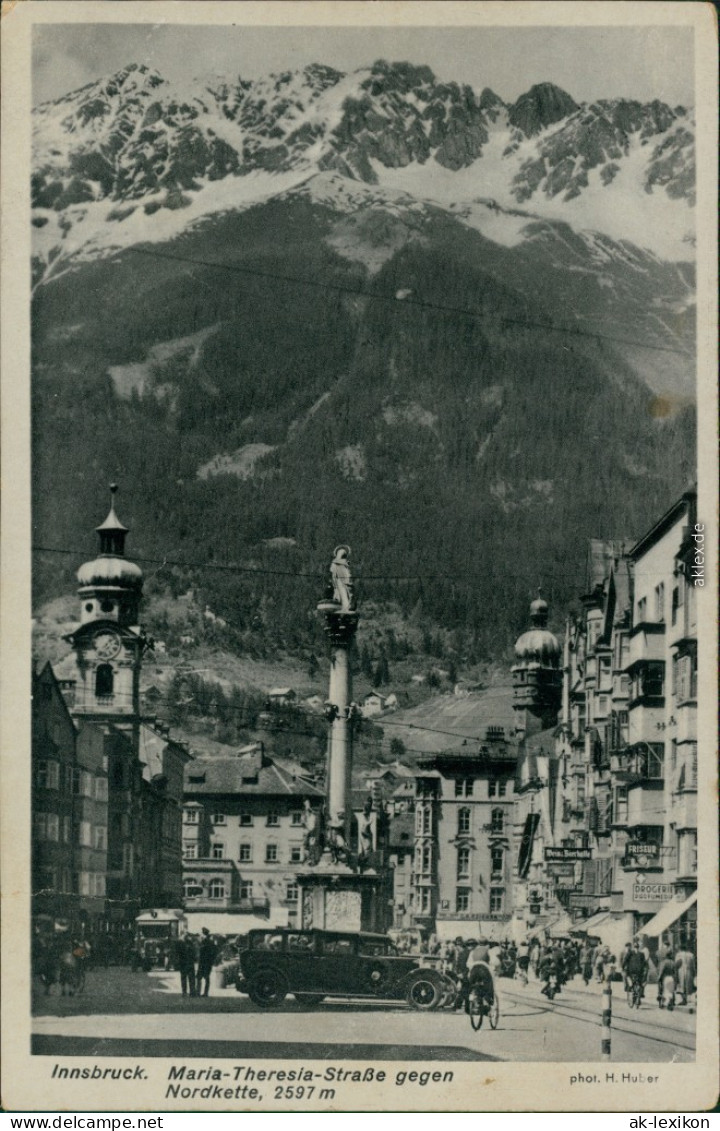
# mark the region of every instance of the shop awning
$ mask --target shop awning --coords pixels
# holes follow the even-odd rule
[[[205,927],[211,934],[230,935],[244,934],[253,929],[265,929],[288,925],[288,912],[278,908],[279,913],[268,918],[245,913],[191,911],[187,912],[187,928],[190,933],[198,933]]]
[[[638,931],[638,935],[645,935],[649,937],[658,937],[690,910],[697,900],[697,892],[694,892],[687,900],[680,902],[673,900],[666,903],[655,916]]]
[[[482,938],[496,942],[509,938],[512,925],[510,921],[483,920],[480,916],[474,920],[463,920],[457,919],[437,920],[435,934],[440,941],[452,941],[458,937],[465,939],[477,939]]]
[[[590,935],[597,932],[597,928],[608,921],[612,913],[608,910],[603,910],[596,913],[584,921],[575,924],[575,928],[584,932]]]
[[[573,921],[567,913],[563,915],[546,925],[543,929],[545,933],[551,937],[561,937],[569,934],[574,925]]]

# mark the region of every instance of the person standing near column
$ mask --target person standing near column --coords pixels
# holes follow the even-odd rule
[[[210,978],[217,951],[216,945],[207,928],[202,928],[202,936],[199,947],[199,954],[197,976],[197,988],[199,996],[209,996]]]

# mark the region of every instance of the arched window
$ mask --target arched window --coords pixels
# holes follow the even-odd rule
[[[98,698],[107,698],[112,697],[114,689],[114,675],[113,668],[108,664],[101,664],[96,668],[95,693]]]
[[[469,807],[461,807],[458,811],[458,835],[467,835],[470,833],[471,811]]]
[[[193,878],[187,878],[183,884],[183,894],[184,898],[191,898],[201,893],[202,889],[199,885],[197,879]]]
[[[498,807],[492,810],[491,819],[491,831],[494,833],[503,833],[504,829],[504,813],[503,809]]]
[[[226,893],[224,880],[220,879],[213,879],[210,884],[209,895],[211,899],[224,899]]]

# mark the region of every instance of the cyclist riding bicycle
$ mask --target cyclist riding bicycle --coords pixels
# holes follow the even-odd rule
[[[469,953],[467,965],[467,994],[465,1003],[466,1011],[470,1012],[470,1000],[473,995],[489,1009],[495,1000],[494,979],[489,963],[489,949],[487,945],[481,942]]]
[[[646,957],[640,947],[640,943],[636,939],[632,950],[625,963],[625,974],[631,989],[634,984],[640,986],[640,997],[644,997],[644,991],[648,975],[648,962]]]

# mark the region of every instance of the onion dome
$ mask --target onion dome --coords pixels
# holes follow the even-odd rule
[[[143,580],[142,570],[137,564],[125,559],[101,556],[82,565],[77,572],[77,581],[81,587],[99,587],[104,586],[128,588],[141,588]]]
[[[530,620],[532,627],[520,636],[515,645],[515,655],[519,664],[536,664],[546,667],[559,668],[561,656],[561,647],[555,635],[547,629],[548,604],[539,594],[530,607]]]
[[[114,509],[114,496],[117,489],[117,484],[110,484],[111,502],[110,510],[105,520],[96,528],[100,542],[100,552],[97,558],[82,565],[77,572],[77,579],[81,588],[92,587],[109,587],[141,590],[143,582],[143,572],[137,564],[125,558],[124,553],[125,540],[128,530],[119,520]]]

